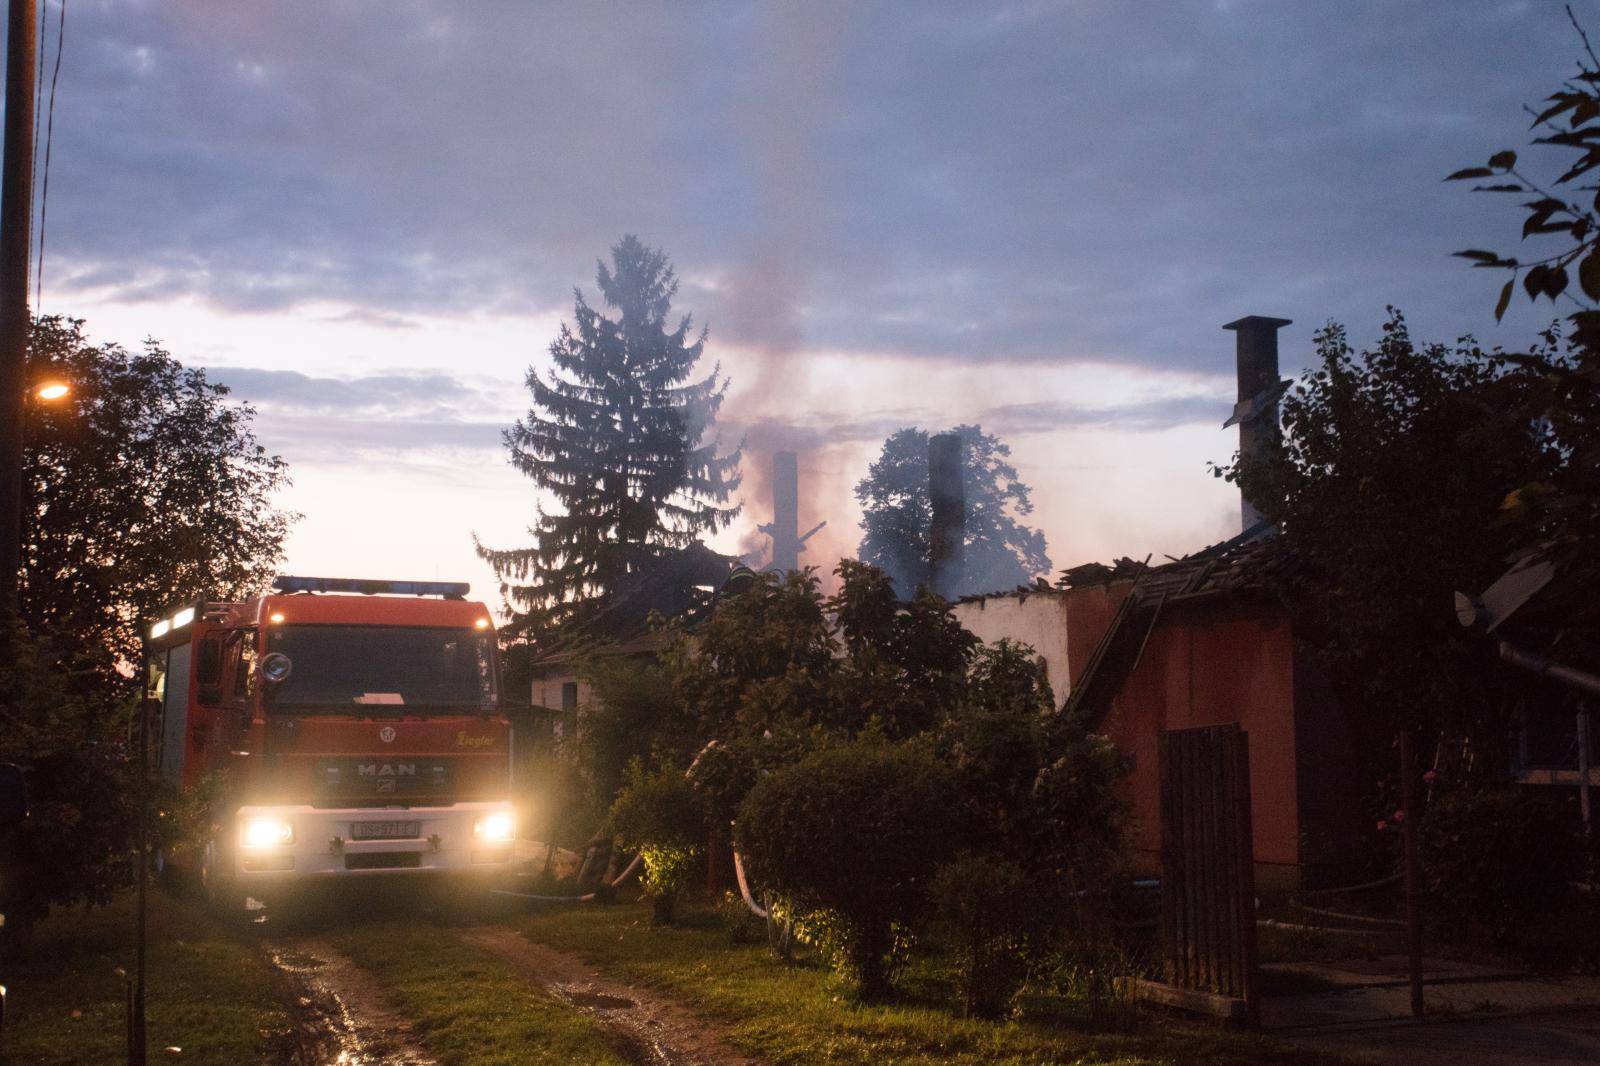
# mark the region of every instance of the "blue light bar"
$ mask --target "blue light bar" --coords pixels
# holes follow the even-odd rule
[[[435,595],[450,599],[463,599],[471,589],[468,582],[426,582],[290,576],[285,575],[275,578],[272,587],[274,591],[288,593],[313,592],[341,592],[367,595],[384,594],[427,596]]]

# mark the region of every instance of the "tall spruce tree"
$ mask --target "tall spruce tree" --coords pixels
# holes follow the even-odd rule
[[[533,547],[509,550],[476,547],[499,577],[513,632],[541,641],[558,629],[604,636],[611,608],[649,572],[705,534],[724,528],[739,511],[727,502],[738,484],[738,451],[720,457],[714,422],[728,386],[717,365],[704,378],[693,377],[707,337],[703,327],[690,342],[691,318],[686,314],[672,328],[667,321],[678,284],[667,256],[629,234],[611,249],[612,264],[597,263],[597,287],[614,318],[590,306],[581,291],[575,290],[573,325],[564,324],[549,349],[555,365],[546,376],[531,366],[525,379],[534,401],[529,413],[502,434],[514,465],[557,501],[554,510],[539,504]]]

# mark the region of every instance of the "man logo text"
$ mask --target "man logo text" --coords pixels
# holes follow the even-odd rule
[[[415,764],[359,764],[358,769],[358,775],[364,777],[416,777],[417,769]]]

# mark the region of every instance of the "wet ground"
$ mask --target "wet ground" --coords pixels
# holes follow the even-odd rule
[[[321,940],[314,938],[270,939],[263,945],[271,961],[298,986],[302,1030],[307,1036],[301,1053],[308,1062],[346,1066],[367,1066],[371,1064],[395,1064],[399,1066],[431,1066],[435,1061],[415,1041],[411,1022],[390,1003],[381,987],[373,978]]]
[[[664,1066],[754,1066],[759,1061],[737,1052],[718,1036],[715,1027],[677,1003],[641,987],[603,977],[579,959],[532,942],[512,930],[496,925],[461,930],[465,940],[497,955],[564,1002],[597,1015],[632,1047],[636,1061]]]
[[[414,1024],[386,995],[382,982],[336,950],[319,932],[349,917],[352,900],[328,899],[291,906],[256,908],[251,925],[269,959],[297,989],[300,1013],[298,1062],[320,1065],[361,1066],[380,1063],[413,1066],[434,1063],[416,1036]],[[510,926],[497,924],[464,924],[445,907],[428,903],[367,900],[358,904],[364,917],[405,917],[431,921],[502,959],[557,999],[602,1021],[618,1038],[622,1051],[641,1066],[759,1066],[757,1060],[738,1052],[720,1038],[718,1028],[681,1005],[644,988],[607,978],[574,957],[531,942]]]
[[[1271,967],[1277,974],[1292,973],[1317,990],[1263,999],[1263,1024],[1273,1035],[1379,1063],[1414,1066],[1562,1063],[1600,1063],[1600,980],[1575,977],[1559,979],[1440,959],[1426,959],[1423,968],[1425,1017],[1419,1020],[1411,1017],[1409,981],[1403,956],[1385,956],[1378,959]]]

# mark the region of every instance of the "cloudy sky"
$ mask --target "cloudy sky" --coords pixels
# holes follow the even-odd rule
[[[1440,183],[1441,175],[1527,140],[1522,109],[1574,69],[1578,46],[1559,4],[1545,0],[1112,2],[832,4],[421,2],[216,3],[211,0],[71,0],[55,111],[41,310],[84,316],[95,337],[131,343],[152,335],[256,404],[262,443],[290,459],[296,484],[282,502],[305,515],[289,545],[293,572],[470,580],[492,598],[492,574],[473,556],[472,533],[497,546],[524,544],[536,498],[506,463],[498,432],[528,405],[522,383],[610,244],[630,231],[671,254],[683,282],[677,305],[711,328],[708,352],[733,379],[722,435],[749,443],[747,518],[719,546],[754,547],[768,507],[761,471],[773,446],[802,448],[802,522],[830,524],[803,560],[828,565],[859,539],[851,487],[893,428],[978,422],[1010,443],[1057,567],[1123,554],[1182,554],[1237,531],[1237,498],[1205,468],[1231,455],[1232,337],[1220,324],[1250,313],[1282,317],[1285,370],[1304,365],[1315,329],[1333,319],[1370,339],[1393,303],[1422,337],[1523,344],[1551,313],[1522,304],[1496,327],[1493,279],[1446,257],[1461,246],[1513,247],[1520,229],[1514,204]],[[54,61],[59,0],[46,0],[46,63]],[[1600,4],[1580,2],[1579,13],[1600,28]]]

